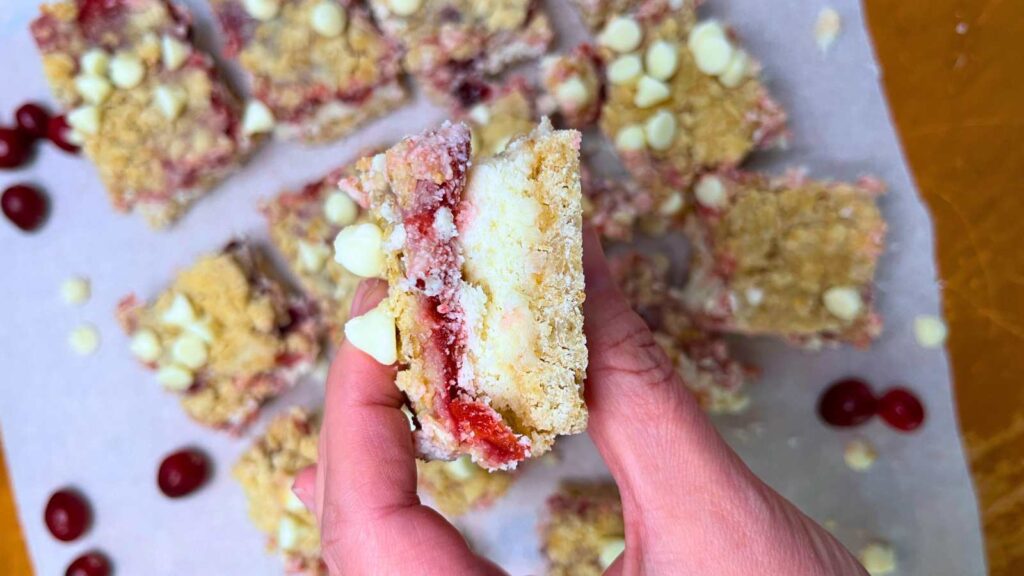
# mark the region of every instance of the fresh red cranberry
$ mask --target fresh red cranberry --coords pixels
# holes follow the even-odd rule
[[[47,138],[54,144],[63,150],[70,153],[77,153],[81,150],[78,145],[71,141],[71,129],[64,115],[62,115],[60,116],[51,117],[47,129]]]
[[[0,168],[5,169],[11,169],[21,167],[28,159],[31,152],[31,140],[24,135],[19,129],[13,128],[0,128]]]
[[[45,220],[48,210],[48,203],[42,192],[31,186],[23,184],[8,187],[0,196],[0,206],[4,215],[16,226],[24,231],[29,232],[37,230]]]
[[[47,502],[44,515],[45,522],[52,535],[59,540],[69,542],[79,538],[87,529],[91,519],[91,514],[88,506],[84,499],[77,493],[68,489],[63,489],[54,493]]]
[[[109,561],[106,556],[99,552],[95,551],[90,551],[76,558],[69,566],[66,571],[65,576],[109,576],[111,573],[111,566]]]
[[[168,455],[161,463],[158,473],[158,484],[161,491],[168,497],[177,498],[190,494],[200,487],[207,480],[208,470],[207,457],[200,451],[193,449],[183,449]]]
[[[908,432],[915,430],[921,426],[925,419],[925,410],[923,405],[914,393],[904,388],[897,387],[889,390],[879,399],[879,414],[889,425],[901,431]]]
[[[17,109],[15,115],[16,121],[22,133],[30,136],[34,139],[47,138],[48,127],[50,120],[50,115],[41,105],[34,103],[26,103]]]
[[[830,386],[820,398],[818,408],[821,418],[830,425],[840,427],[849,427],[859,425],[865,422],[875,415],[877,410],[877,402],[869,386],[862,380],[851,378],[838,381]]]

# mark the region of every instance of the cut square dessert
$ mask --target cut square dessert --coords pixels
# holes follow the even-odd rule
[[[601,484],[565,483],[547,500],[547,517],[541,527],[542,551],[546,559],[548,576],[600,576],[615,561],[625,548],[625,528],[621,502],[617,488],[613,483]]]
[[[810,181],[797,171],[778,179],[750,173],[726,172],[704,176],[695,186],[696,208],[685,226],[696,252],[684,298],[704,326],[733,333],[778,335],[813,348],[829,342],[846,342],[865,347],[881,333],[882,321],[873,308],[874,294],[873,283],[878,257],[882,253],[887,228],[875,200],[885,189],[876,179],[865,179],[855,184]]]
[[[243,128],[239,103],[215,71],[212,59],[193,46],[191,16],[183,7],[163,0],[70,0],[41,6],[41,14],[30,27],[43,58],[44,72],[60,105],[64,108],[75,139],[95,165],[116,210],[124,212],[138,210],[154,228],[166,227],[181,215],[187,207],[240,165],[253,146],[253,135]]]
[[[429,462],[417,461],[419,489],[430,496],[436,506],[445,514],[451,516],[459,516],[471,510],[487,507],[506,493],[515,478],[514,473],[502,471],[490,472],[474,464],[467,455],[450,462],[433,461]]]
[[[266,126],[282,137],[313,142],[326,142],[344,136],[366,121],[385,114],[405,101],[407,94],[400,81],[400,48],[376,29],[367,11],[360,2],[352,0],[210,0],[226,37],[225,55],[238,61],[251,79],[252,93],[257,102],[249,105]]]
[[[541,63],[541,80],[546,93],[544,99],[546,112],[557,112],[563,123],[569,127],[581,129],[597,121],[605,96],[603,63],[595,48],[588,44],[581,44],[571,51],[564,54],[546,57]]]
[[[529,133],[538,124],[533,104],[533,94],[524,78],[516,76],[500,87],[488,86],[480,101],[469,108],[457,108],[457,119],[467,124],[471,132],[472,153],[474,157],[492,156],[502,151],[514,137]]]
[[[355,174],[354,164],[337,169],[319,181],[311,183],[299,190],[284,192],[263,206],[263,212],[268,221],[271,239],[283,255],[305,291],[316,300],[324,319],[324,323],[333,342],[339,343],[344,339],[343,330],[357,285],[361,279],[335,260],[332,245],[341,229],[351,224],[367,221],[368,215],[339,183]]]
[[[650,17],[637,13],[616,16],[609,20],[598,38],[607,64],[607,97],[600,117],[600,127],[613,142],[629,172],[655,195],[657,206],[678,204],[677,196],[687,191],[699,173],[739,165],[752,150],[780,143],[785,132],[785,114],[769,95],[760,80],[760,65],[737,44],[735,36],[713,19],[693,26],[686,7]]]
[[[593,32],[598,32],[615,16],[630,12],[642,20],[657,18],[670,11],[675,12],[678,17],[691,24],[696,15],[696,8],[704,0],[572,0],[584,22]]]
[[[582,326],[583,275],[578,131],[554,131],[546,120],[528,136],[517,138],[499,155],[470,164],[471,138],[467,126],[448,124],[404,140],[385,153],[360,161],[360,185],[381,228],[343,232],[335,246],[344,249],[350,238],[374,239],[379,255],[368,259],[365,275],[383,275],[390,284],[389,297],[376,311],[348,322],[346,336],[385,363],[395,362],[394,323],[400,334],[397,385],[407,394],[420,426],[415,433],[420,453],[427,459],[449,460],[466,453],[478,464],[489,469],[513,469],[522,460],[548,452],[556,436],[584,431],[587,412],[581,395],[587,356]]]
[[[554,35],[549,20],[535,0],[448,0],[441,2],[418,0],[369,0],[370,6],[383,31],[405,47],[404,66],[423,86],[429,96],[442,103],[456,103],[468,107],[477,102],[485,89],[484,78],[499,73],[513,63],[538,57],[545,52]]]
[[[682,291],[673,287],[670,278],[670,261],[662,254],[644,254],[632,250],[613,255],[609,260],[612,273],[627,299],[653,332],[654,338],[666,353],[683,382],[705,410],[711,413],[739,413],[749,405],[749,397],[743,392],[747,378],[755,372],[733,358],[726,341],[698,326],[685,306]]]
[[[172,285],[150,304],[142,304],[134,295],[123,298],[118,307],[118,320],[131,338],[131,352],[155,373],[158,383],[180,395],[183,407],[192,418],[205,426],[239,432],[256,417],[260,406],[293,386],[301,376],[311,371],[318,356],[320,331],[315,305],[304,297],[292,294],[271,273],[263,257],[254,246],[234,241],[219,253],[206,256],[180,274]]]
[[[266,430],[241,457],[234,466],[233,475],[241,485],[247,498],[250,518],[259,530],[267,534],[269,551],[280,553],[284,557],[286,573],[307,576],[328,576],[328,571],[320,557],[320,534],[315,517],[292,492],[291,487],[298,472],[317,463],[319,424],[318,420],[303,409],[294,408],[274,418]]]

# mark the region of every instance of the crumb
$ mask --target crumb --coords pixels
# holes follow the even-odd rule
[[[865,440],[856,439],[848,442],[844,450],[844,460],[849,468],[856,471],[866,471],[872,467],[878,456],[876,449],[872,444]]]
[[[827,53],[837,38],[841,30],[841,19],[837,11],[828,7],[821,10],[814,28],[815,38],[819,48],[823,53]]]
[[[937,348],[943,346],[948,334],[948,329],[945,323],[938,317],[927,315],[919,315],[914,320],[914,327],[915,337],[919,345],[925,348]]]
[[[100,343],[100,338],[99,333],[95,327],[89,324],[83,324],[72,331],[69,336],[69,344],[74,352],[82,356],[92,355],[98,348]]]
[[[896,555],[894,550],[889,544],[881,542],[876,542],[868,545],[861,550],[858,556],[861,563],[871,576],[878,576],[894,572],[896,568]]]
[[[60,291],[62,300],[69,305],[81,305],[88,301],[91,295],[91,287],[88,279],[81,277],[73,277],[66,280],[62,283]]]

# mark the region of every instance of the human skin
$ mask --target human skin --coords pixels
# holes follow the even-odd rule
[[[587,297],[584,310],[589,356],[585,396],[590,414],[588,431],[616,481],[622,496],[626,549],[605,574],[760,576],[863,576],[867,573],[840,543],[754,475],[720,437],[685,386],[639,316],[633,312],[611,278],[599,241],[590,230],[583,239]],[[323,557],[332,574],[444,574],[459,575],[506,574],[500,568],[471,550],[457,530],[435,511],[421,504],[416,492],[415,450],[406,418],[399,409],[404,399],[394,384],[394,372],[345,342],[337,355],[329,375],[318,465],[300,473],[293,490],[316,514],[321,526]],[[371,309],[387,292],[382,282],[372,281],[362,284],[353,302],[353,317]]]

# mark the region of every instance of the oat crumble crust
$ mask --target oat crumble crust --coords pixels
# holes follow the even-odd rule
[[[533,104],[533,95],[526,80],[521,77],[515,77],[499,88],[492,89],[489,97],[467,109],[457,109],[457,119],[467,124],[471,132],[471,148],[474,157],[488,157],[500,153],[513,138],[529,133],[536,126],[537,120]]]
[[[292,494],[291,487],[298,472],[317,463],[319,420],[301,408],[293,408],[273,419],[266,430],[240,458],[233,468],[233,475],[241,485],[247,498],[250,518],[259,530],[268,535],[267,550],[280,553],[284,557],[287,573],[311,576],[327,576],[328,572],[320,559],[320,535],[315,516]],[[287,534],[295,540],[286,544],[288,549],[283,549],[279,537],[283,530],[282,523],[286,523]]]
[[[459,516],[471,510],[488,506],[505,494],[515,479],[514,473],[501,471],[489,472],[473,464],[466,465],[469,475],[452,473],[451,468],[455,463],[435,461],[427,462],[417,460],[418,484],[420,490],[429,495],[438,508],[448,516]]]
[[[541,527],[542,544],[548,567],[547,576],[600,576],[604,572],[599,559],[607,540],[625,539],[625,529],[621,503],[618,491],[614,484],[603,484],[565,483],[547,501],[547,517]]]
[[[80,134],[86,155],[93,161],[117,211],[140,211],[152,228],[164,228],[181,216],[188,206],[241,164],[255,143],[239,131],[240,108],[236,98],[218,76],[211,58],[191,46],[191,16],[182,7],[162,0],[139,0],[113,3],[109,13],[80,13],[81,1],[68,1],[41,6],[41,15],[31,24],[32,33],[43,57],[43,69],[57,99],[66,111],[86,103],[75,89],[75,79],[80,75],[79,59],[87,50],[97,48],[137,56],[145,66],[145,77],[137,87],[115,90],[97,107],[102,121],[96,134]],[[154,103],[154,91],[158,86],[183,91],[185,106],[177,118],[170,120]],[[187,45],[192,52],[180,67],[171,71],[161,63],[161,38],[167,36]]]
[[[147,306],[138,302],[134,296],[124,298],[118,307],[118,320],[129,335],[149,329],[163,346],[159,358],[146,364],[153,369],[174,364],[171,345],[184,335],[199,335],[208,346],[208,358],[195,373],[194,383],[181,393],[181,404],[195,421],[210,427],[239,432],[255,418],[261,405],[292,386],[300,376],[310,371],[319,354],[319,327],[313,305],[304,298],[290,294],[271,274],[262,255],[252,246],[234,243],[223,252],[203,257],[191,267],[180,273],[172,285]],[[188,328],[170,323],[163,317],[181,294],[191,303],[196,320]]]
[[[728,200],[725,206],[713,208],[699,206],[687,221],[686,230],[696,252],[685,294],[687,303],[706,327],[737,333],[780,335],[812,348],[838,340],[865,347],[881,333],[882,321],[873,308],[873,283],[878,257],[882,254],[887,227],[875,200],[885,189],[879,181],[867,178],[856,184],[812,181],[797,172],[775,179],[751,173],[728,172],[715,175],[724,185]],[[864,303],[860,313],[849,322],[831,314],[822,301],[825,291],[839,286],[855,288]]]
[[[400,81],[400,49],[396,43],[386,38],[377,30],[364,7],[353,0],[284,0],[277,15],[264,23],[249,15],[240,0],[211,0],[227,39],[226,54],[237,60],[250,76],[254,96],[271,108],[277,122],[276,131],[285,138],[295,138],[310,142],[327,142],[344,136],[366,121],[385,114],[405,101],[408,96]],[[343,31],[331,38],[318,33],[311,25],[313,9],[325,1],[335,3],[345,13]]]

